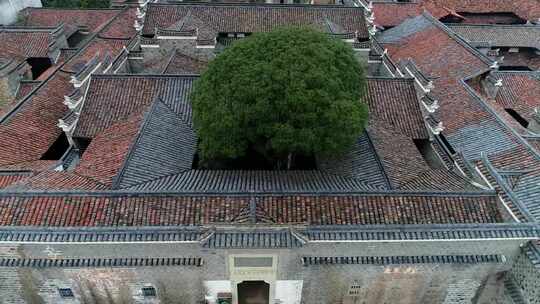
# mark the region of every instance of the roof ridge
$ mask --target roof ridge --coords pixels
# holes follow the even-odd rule
[[[526,147],[526,148],[534,157],[538,161],[540,161],[540,153],[533,147],[513,128],[509,126],[505,123],[503,118],[494,110],[491,107],[481,96],[477,94],[475,90],[468,85],[465,80],[469,78],[465,78],[460,80],[461,83],[467,93],[477,101],[478,101],[483,108],[489,113],[490,113],[499,126],[504,129],[509,131],[513,138],[517,139],[519,143]]]
[[[16,191],[12,189],[5,190],[0,190],[0,197],[8,197],[12,196],[23,197],[53,196],[74,197],[83,197],[102,196],[120,197],[125,196],[129,197],[138,196],[187,196],[191,197],[202,196],[250,197],[251,196],[305,196],[314,197],[337,196],[381,196],[414,197],[490,197],[497,198],[495,190],[481,190],[474,192],[468,192],[458,191],[454,192],[444,191],[411,191],[395,189],[386,190],[342,191],[306,192],[296,191],[275,193],[275,192],[210,192],[200,191],[196,192],[182,191],[170,191],[128,190],[63,190],[38,190]]]
[[[470,23],[472,24],[463,23],[459,23],[455,24],[449,23],[451,24],[445,24],[449,27],[486,27],[491,28],[498,27],[519,28],[529,28],[531,27],[540,29],[540,25],[536,24],[476,24]]]
[[[116,74],[92,74],[92,77],[96,79],[99,78],[197,78],[201,75],[197,74],[143,74],[135,74],[120,73]]]
[[[198,7],[202,6],[213,7],[246,7],[255,8],[259,7],[278,8],[292,8],[297,7],[314,9],[319,10],[324,10],[328,8],[333,9],[340,9],[365,10],[360,5],[359,7],[353,6],[335,5],[328,4],[330,5],[319,6],[310,4],[294,3],[281,4],[269,3],[261,3],[257,2],[253,3],[230,3],[210,2],[206,2],[177,2],[159,3],[161,2],[153,3],[148,3],[148,8],[155,6],[168,7],[191,6]]]

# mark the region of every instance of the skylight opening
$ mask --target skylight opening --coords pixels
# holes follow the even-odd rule
[[[62,132],[56,140],[42,156],[40,159],[43,160],[60,160],[65,153],[66,153],[70,146],[66,136],[64,132]]]
[[[516,120],[519,124],[525,128],[528,128],[529,124],[529,122],[518,113],[514,110],[511,108],[505,108],[505,111]]]
[[[29,58],[28,57],[27,62],[31,67],[32,75],[32,79],[35,80],[39,78],[44,72],[52,66],[51,60],[48,58]]]

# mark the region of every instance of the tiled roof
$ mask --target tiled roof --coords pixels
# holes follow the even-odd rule
[[[18,107],[4,117],[0,125],[0,165],[7,165],[22,162],[39,160],[61,133],[61,131],[57,126],[58,119],[62,117],[66,110],[65,105],[62,103],[64,96],[69,94],[74,87],[69,83],[71,74],[59,71],[55,74],[45,83],[31,96],[22,100]]]
[[[76,62],[81,64],[79,56],[87,56],[91,57],[96,54],[89,49],[97,43],[93,40],[90,44],[86,44],[75,54],[72,60],[49,69],[46,76],[38,86],[34,94],[24,98],[7,111],[0,121],[0,166],[4,167],[19,164],[18,169],[25,165],[30,165],[40,159],[62,132],[57,126],[58,120],[65,115],[67,108],[63,103],[64,97],[72,92],[73,86],[70,82],[73,73],[61,70],[65,67],[68,71]],[[112,50],[108,50],[109,44],[100,43],[95,51],[103,54],[108,51],[113,59],[117,54],[113,52],[121,46]],[[63,11],[37,9],[41,12],[53,12],[60,15]],[[119,10],[110,10],[115,13],[110,18],[118,15]],[[126,46],[129,41],[125,39],[120,39]],[[30,15],[35,9],[29,9]],[[78,14],[78,10],[73,13]],[[126,25],[120,23],[116,25]],[[66,16],[70,15],[69,11]]]
[[[449,25],[450,28],[472,44],[475,45],[479,43],[488,43],[489,46],[496,47],[526,47],[535,48],[540,50],[540,25],[459,25]]]
[[[309,192],[314,193],[339,191],[346,192],[379,189],[364,179],[356,179],[322,172],[314,170],[298,171],[265,171],[251,170],[247,171],[233,170],[190,170],[185,172],[161,178],[132,187],[133,190],[166,191],[195,192],[224,193],[257,192],[280,193]]]
[[[206,62],[183,53],[178,50],[175,50],[163,72],[165,74],[200,74],[207,66],[209,62]]]
[[[3,41],[0,45],[0,58],[19,60],[23,61],[32,57],[49,58],[49,47],[53,42],[54,40],[52,36],[53,28],[49,29],[16,28],[4,28],[0,27],[0,41]]]
[[[91,32],[98,32],[111,20],[120,12],[120,10],[114,9],[94,9],[90,10],[70,9],[46,8],[27,8],[22,12],[26,17],[25,24],[28,26],[56,26],[61,23],[64,23],[67,29],[67,33],[68,35],[76,31],[80,26]]]
[[[186,122],[170,108],[159,99],[154,102],[143,121],[136,139],[135,139],[122,167],[115,179],[115,187],[124,188],[162,177],[191,169],[194,156],[196,152],[196,145],[197,141],[195,133],[187,121]]]
[[[68,227],[50,227],[45,230],[38,227],[28,227],[20,226],[12,227],[6,226],[0,227],[0,242],[13,242],[22,243],[27,242],[47,244],[52,241],[77,246],[79,242],[92,243],[150,243],[158,241],[176,243],[198,244],[207,248],[238,248],[240,244],[250,248],[270,248],[299,247],[311,242],[325,241],[330,242],[356,241],[360,242],[397,241],[454,240],[533,239],[537,238],[540,230],[539,224],[521,223],[496,223],[492,224],[452,224],[408,225],[358,225],[336,226],[270,225],[265,227],[257,226],[237,226],[233,228],[227,225],[177,227],[179,226],[113,227],[86,227],[82,228]]]
[[[24,189],[41,190],[93,190],[106,189],[106,186],[90,178],[71,172],[44,171],[34,176],[28,177],[24,179],[20,179],[15,183],[10,184],[6,189],[26,190]]]
[[[375,23],[385,27],[396,26],[408,18],[420,15],[425,9],[437,18],[441,18],[449,15],[460,16],[459,13],[482,13],[486,14],[493,13],[514,13],[524,19],[534,21],[540,19],[540,6],[537,0],[522,0],[518,1],[496,0],[478,0],[474,1],[466,0],[417,0],[406,3],[394,1],[373,1],[373,10],[375,14]],[[496,22],[502,17],[492,16],[483,17],[483,21],[492,20]]]
[[[410,181],[418,176],[422,173],[430,169],[415,145],[411,138],[406,137],[390,128],[386,128],[384,123],[372,121],[368,129],[371,139],[389,180],[392,188],[398,188],[402,185]]]
[[[441,169],[432,169],[424,172],[409,182],[401,185],[399,189],[406,190],[414,190],[421,191],[422,189],[426,189],[444,191],[462,191],[466,190],[470,191],[479,190],[471,184],[469,180],[465,179],[463,176],[452,171],[447,170],[445,167]]]
[[[373,10],[375,18],[374,22],[379,25],[385,27],[392,27],[397,25],[409,18],[417,16],[421,14],[423,10],[419,4],[415,2],[373,2]]]
[[[372,141],[368,133],[364,132],[358,139],[350,151],[342,156],[329,158],[318,158],[317,161],[318,168],[323,172],[334,174],[359,180],[375,189],[391,189],[390,183],[375,149]]]
[[[221,32],[237,32],[244,33],[269,31],[277,27],[286,25],[313,26],[325,31],[337,33],[357,33],[360,38],[365,39],[369,37],[364,16],[364,9],[355,7],[335,6],[323,6],[301,5],[226,4],[206,3],[202,4],[182,4],[170,5],[148,4],[143,31],[143,35],[150,36],[155,34],[157,29],[188,30],[198,29],[198,39],[212,40]]]
[[[380,122],[384,122],[385,126],[403,134],[404,136],[415,139],[428,138],[427,130],[420,107],[420,102],[418,99],[413,78],[368,78],[368,95],[367,102],[369,109],[371,119]]]
[[[125,119],[135,111],[140,111],[142,107],[147,107],[158,97],[186,121],[191,123],[191,109],[188,99],[195,76],[135,75],[93,75],[86,96],[74,136],[92,138],[114,123]]]
[[[439,17],[443,17],[449,14],[449,11],[459,13],[463,12],[474,13],[505,13],[512,12],[524,19],[532,21],[537,20],[540,16],[540,7],[537,0],[522,0],[518,1],[496,0],[477,0],[473,1],[469,0],[423,0],[424,7],[435,16]]]
[[[3,189],[18,181],[25,179],[31,176],[31,172],[25,171],[1,171],[0,174],[0,189]]]
[[[128,156],[129,152],[133,145],[138,135],[145,111],[140,111],[131,114],[127,119],[114,123],[93,139],[83,155],[75,171],[78,174],[92,178],[107,186],[112,186],[114,179],[121,169]]]
[[[54,194],[3,194],[0,200],[0,226],[152,226],[171,225],[201,225],[221,223],[231,223],[235,217],[255,199],[257,204],[277,223],[305,223],[309,225],[331,225],[412,224],[475,223],[492,223],[501,221],[501,217],[497,209],[497,197],[492,194],[477,195],[397,194],[393,193],[340,196],[319,195],[315,196],[263,196],[255,198],[244,196],[217,196],[143,195],[82,195],[62,193]]]
[[[19,100],[25,97],[35,88],[40,84],[40,81],[33,81],[21,80],[20,83],[16,96],[16,100]]]
[[[492,75],[498,79],[502,79],[503,85],[499,90],[495,99],[496,103],[505,108],[511,108],[517,112],[523,117],[530,121],[534,112],[534,108],[540,106],[539,95],[540,97],[540,72],[497,72]]]

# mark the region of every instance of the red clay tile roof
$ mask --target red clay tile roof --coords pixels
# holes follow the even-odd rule
[[[374,22],[378,25],[385,27],[392,27],[398,25],[406,19],[420,15],[423,11],[421,6],[417,3],[409,3],[387,2],[373,2],[373,10],[375,18]]]
[[[180,112],[190,112],[184,108],[188,101],[181,99],[187,96],[194,78],[190,76],[156,75],[135,75],[93,75],[86,96],[84,106],[81,112],[79,121],[73,136],[80,137],[92,138],[114,123],[125,119],[135,111],[140,111],[142,107],[147,107],[154,101],[156,97],[160,97],[168,104]]]
[[[21,29],[7,29],[7,30],[0,28],[0,41],[3,41],[0,45],[0,58],[7,59],[12,59],[22,61],[26,60],[28,58],[34,57],[49,58],[49,45],[53,40],[51,33],[52,31],[43,30]]]
[[[7,171],[2,171],[4,172],[0,172],[0,189],[3,189],[21,180],[23,180],[27,178],[31,175],[31,172],[21,171],[23,172],[11,171],[13,172]]]
[[[60,71],[53,75],[51,79],[45,84],[34,94],[20,106],[20,108],[0,124],[0,166],[23,162],[38,160],[47,151],[49,147],[58,137],[62,131],[57,127],[58,119],[64,115],[66,108],[63,103],[64,95],[68,95],[74,88],[69,82],[71,75]]]
[[[495,100],[498,104],[504,108],[511,108],[518,112],[521,116],[530,121],[534,112],[534,108],[540,106],[540,73],[536,72],[497,72],[492,76],[502,80],[503,85],[499,90]]]
[[[65,24],[68,34],[72,33],[79,27],[85,27],[91,32],[98,32],[122,10],[115,9],[95,9],[87,10],[69,9],[47,8],[26,8],[23,12],[26,17],[25,24],[28,26],[43,26],[54,27],[61,23]]]
[[[413,78],[368,78],[368,97],[367,102],[372,120],[384,121],[385,127],[401,133],[410,138],[420,139],[421,138],[428,138],[427,131],[417,94]]]
[[[184,54],[177,50],[176,50],[171,57],[169,62],[165,68],[163,74],[200,74],[207,66],[209,62],[199,60],[188,55]]]
[[[82,176],[72,172],[45,171],[33,176],[23,176],[24,178],[17,179],[15,182],[5,186],[9,189],[13,189],[22,190],[26,189],[39,190],[101,190],[108,188],[106,186],[90,178]]]
[[[366,39],[369,36],[362,8],[341,6],[294,5],[234,4],[201,3],[199,4],[179,4],[171,5],[149,4],[147,9],[143,31],[143,35],[150,36],[154,35],[157,29],[168,29],[178,23],[183,28],[195,27],[199,29],[199,36],[205,36],[204,39],[214,39],[219,32],[237,32],[244,33],[269,31],[277,27],[286,25],[313,26],[329,31],[331,27],[335,31],[338,27],[340,33],[357,33],[359,37]],[[194,24],[182,24],[184,18]],[[205,24],[206,28],[202,28],[201,24]]]
[[[412,59],[417,66],[427,75],[434,78],[433,82],[435,87],[434,94],[440,102],[440,111],[441,119],[445,125],[445,133],[452,133],[468,125],[485,120],[491,116],[480,105],[472,99],[459,81],[479,71],[488,69],[489,65],[470,49],[461,44],[438,26],[428,23],[427,17],[422,16],[415,18],[422,22],[423,27],[418,31],[407,36],[395,40],[392,36],[391,42],[384,43],[385,36],[400,31],[397,27],[384,32],[382,42],[388,50],[391,57],[394,61]],[[424,17],[426,20],[419,19]]]
[[[67,108],[63,103],[64,97],[73,91],[73,86],[70,82],[72,74],[63,70],[75,70],[73,65],[86,63],[98,50],[103,57],[106,52],[114,59],[130,41],[123,37],[119,39],[111,39],[99,38],[95,39],[81,49],[80,53],[75,55],[68,63],[52,68],[47,74],[49,78],[44,80],[34,94],[24,99],[4,116],[0,124],[0,166],[3,168],[8,165],[38,161],[63,131],[57,126],[58,120],[65,115]],[[100,19],[92,14],[99,14],[101,11],[93,11],[86,15],[80,11],[67,11],[64,17],[60,16],[65,10],[29,9],[30,15],[35,11],[39,11],[39,18],[47,19],[46,14],[55,14],[63,18],[79,18],[81,13],[96,22]],[[105,10],[105,15],[109,16],[108,20],[118,15],[118,23],[112,22],[110,26],[125,26],[130,14],[119,14],[122,10]],[[107,27],[108,31],[113,29]]]
[[[109,24],[99,33],[99,37],[103,38],[130,39],[136,36],[137,33],[134,27],[134,22],[136,19],[136,10],[135,6],[130,8],[125,8],[121,13],[117,15],[115,19]]]
[[[540,18],[540,1],[536,0],[522,0],[518,1],[500,0],[417,0],[410,3],[388,2],[373,2],[373,10],[375,14],[375,23],[384,27],[390,27],[398,25],[406,19],[412,17],[419,15],[425,10],[429,11],[434,17],[441,18],[452,14],[467,13],[513,13],[526,20],[535,21]],[[483,20],[501,21],[493,17],[487,17]],[[469,23],[469,19],[466,18],[466,22]]]
[[[133,144],[135,138],[139,131],[144,113],[138,112],[133,114],[125,120],[115,123],[94,138],[84,153],[76,170],[76,173],[93,179],[109,187],[113,184],[113,179],[118,173],[127,157],[129,151]]]
[[[493,195],[470,195],[448,196],[433,194],[385,194],[334,196],[268,196],[264,197],[230,196],[225,197],[215,196],[147,195],[93,195],[89,194],[82,196],[75,194],[3,194],[0,198],[0,226],[16,225],[21,226],[146,226],[169,225],[202,225],[216,223],[232,223],[254,201],[259,211],[264,213],[276,223],[280,224],[293,223],[305,223],[310,225],[387,224],[479,223],[487,223],[502,222],[501,216],[497,208],[497,197]]]
[[[512,12],[524,19],[532,21],[540,19],[540,2],[537,0],[522,0],[518,1],[496,0],[427,0],[423,0],[424,7],[436,17],[443,17],[448,15],[448,9],[458,13],[464,12],[473,13],[505,13]]]

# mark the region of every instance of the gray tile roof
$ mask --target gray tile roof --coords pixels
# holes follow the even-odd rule
[[[114,183],[112,188],[124,188],[162,177],[191,169],[193,158],[196,152],[197,139],[194,131],[189,124],[158,98],[151,107],[145,118],[138,135],[125,162]]]
[[[467,159],[480,159],[480,152],[483,152],[487,154],[494,154],[503,152],[517,147],[517,143],[495,122],[488,120],[476,124],[472,124],[464,127],[451,134],[446,136],[454,148],[461,151]]]
[[[117,228],[103,227],[63,228],[42,228],[13,226],[9,227],[0,227],[0,242],[23,242],[42,243],[59,242],[63,243],[132,242],[171,242],[198,243],[202,246],[216,248],[232,248],[242,243],[249,247],[285,247],[294,246],[298,247],[310,242],[325,241],[396,241],[449,240],[536,239],[540,238],[540,228],[539,224],[507,223],[499,224],[452,224],[408,225],[314,226],[294,226],[290,227],[276,225],[263,227],[246,225],[233,226],[147,227],[121,227]],[[257,240],[256,236],[263,236]]]
[[[375,185],[365,179],[358,179],[345,177],[313,170],[299,171],[266,171],[252,170],[248,171],[234,170],[190,170],[185,172],[168,176],[145,183],[139,184],[128,189],[134,190],[159,191],[204,192],[216,192],[227,193],[250,192],[270,192],[274,193],[291,192],[309,192],[374,190],[378,189]]]
[[[377,189],[390,189],[390,183],[373,145],[368,133],[364,132],[359,138],[350,151],[340,157],[322,159],[322,158],[317,159],[318,167],[321,171],[347,177],[354,178],[372,186]]]
[[[473,45],[484,44],[495,47],[527,47],[540,49],[540,25],[448,25],[451,29]]]
[[[416,33],[421,32],[427,28],[431,27],[433,25],[431,21],[423,16],[424,15],[420,15],[415,17],[406,19],[403,23],[393,28],[387,30],[378,35],[377,38],[381,43],[391,43],[398,42],[403,39]]]

